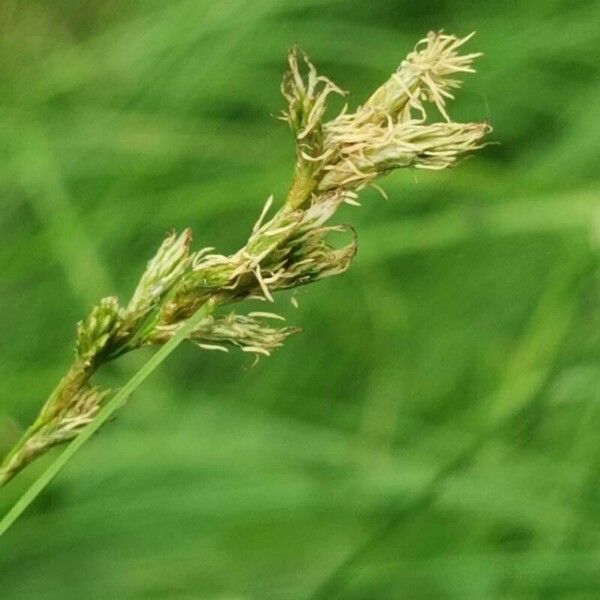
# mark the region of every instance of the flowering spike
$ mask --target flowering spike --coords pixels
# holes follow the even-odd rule
[[[178,237],[174,231],[163,241],[156,254],[148,263],[147,267],[138,284],[126,309],[126,313],[137,319],[141,317],[154,307],[163,295],[190,264],[189,248],[192,236],[191,229],[187,228]]]
[[[430,32],[427,37],[419,41],[389,80],[374,92],[361,109],[364,118],[367,114],[373,122],[384,122],[388,114],[402,121],[413,120],[415,110],[424,120],[426,115],[422,102],[434,103],[446,121],[451,121],[445,109],[447,99],[453,99],[451,90],[460,87],[461,81],[449,77],[457,73],[473,73],[472,61],[481,53],[459,54],[458,50],[474,36],[474,32],[463,38],[437,32]]]
[[[117,327],[119,321],[120,311],[117,298],[113,297],[108,297],[101,300],[100,304],[94,306],[86,319],[77,323],[77,332],[76,349],[77,355],[84,363],[89,364],[98,357],[102,351],[104,351],[108,344],[111,336]]]
[[[374,92],[364,104],[352,113],[345,108],[336,118],[323,123],[324,111],[317,111],[319,119],[307,118],[307,127],[312,132],[311,143],[305,144],[303,135],[297,135],[297,161],[294,185],[287,200],[293,208],[310,201],[311,195],[338,189],[357,190],[372,184],[374,180],[394,169],[410,167],[440,169],[452,166],[461,155],[482,147],[482,138],[492,130],[487,123],[453,123],[446,109],[446,101],[453,98],[451,91],[460,86],[460,81],[451,77],[455,74],[473,72],[472,64],[478,53],[460,54],[462,47],[474,34],[461,38],[441,33],[430,32],[427,37],[420,41],[389,79]],[[295,59],[290,61],[288,81],[293,82],[294,93],[288,92],[286,96],[290,102],[288,122],[300,122],[305,113],[296,107],[304,105],[310,80],[317,78],[311,64],[306,80],[301,78]],[[429,123],[426,104],[434,104],[446,123]],[[324,96],[334,89],[334,84],[325,79],[328,84],[321,90]]]
[[[269,355],[298,330],[293,327],[274,327],[271,321],[277,314],[261,312],[219,315],[217,308],[251,299],[274,301],[277,290],[292,288],[344,272],[350,265],[358,249],[355,232],[350,226],[327,224],[342,204],[360,206],[357,192],[368,184],[382,191],[374,181],[394,169],[406,167],[441,169],[454,165],[461,156],[482,146],[482,139],[491,129],[486,123],[455,123],[449,117],[446,104],[460,84],[454,75],[473,71],[472,62],[479,54],[461,54],[462,47],[471,36],[462,39],[441,33],[429,33],[404,60],[396,72],[353,113],[346,106],[336,118],[325,121],[326,105],[330,94],[345,94],[337,85],[319,74],[305,55],[300,66],[296,49],[288,55],[289,70],[281,87],[289,106],[281,117],[290,124],[296,143],[296,162],[293,182],[283,206],[269,219],[273,198],[268,199],[245,245],[232,255],[222,255],[209,248],[190,254],[191,230],[169,234],[149,263],[125,309],[119,307],[116,298],[104,298],[77,327],[76,358],[47,401],[37,419],[0,466],[0,486],[46,449],[75,437],[96,415],[109,391],[91,386],[90,380],[100,365],[138,347],[165,344],[199,308],[204,308],[207,315],[188,336],[200,348],[227,352],[231,346],[256,355]],[[340,249],[328,241],[334,233],[350,232],[353,241]],[[440,122],[429,122],[427,110],[433,104],[444,119]],[[291,303],[297,308],[297,299],[292,295]]]

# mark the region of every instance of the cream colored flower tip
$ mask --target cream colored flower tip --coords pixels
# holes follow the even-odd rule
[[[482,53],[459,54],[461,47],[474,36],[474,32],[463,38],[430,31],[427,37],[419,41],[414,49],[400,65],[387,82],[375,91],[363,107],[363,111],[382,111],[386,114],[396,115],[406,119],[414,118],[414,110],[425,118],[423,102],[434,103],[444,118],[451,121],[446,111],[446,100],[455,98],[449,90],[460,87],[462,81],[448,77],[457,73],[474,73],[472,62]]]
[[[447,112],[447,101],[454,98],[451,91],[461,86],[461,80],[452,77],[457,74],[474,72],[473,61],[480,53],[461,54],[463,46],[474,34],[461,38],[439,32],[431,32],[415,46],[398,68],[355,112],[349,112],[347,106],[331,121],[323,121],[328,94],[343,92],[327,78],[318,75],[314,66],[304,57],[307,73],[302,76],[295,49],[289,56],[290,71],[284,80],[283,91],[290,107],[283,115],[296,135],[297,147],[296,180],[290,198],[294,207],[315,193],[337,190],[358,190],[394,169],[407,167],[442,169],[452,165],[462,156],[481,147],[483,137],[492,130],[487,123],[455,123]],[[439,115],[432,124],[428,111],[433,105]]]

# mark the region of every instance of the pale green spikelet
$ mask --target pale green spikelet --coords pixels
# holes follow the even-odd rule
[[[235,346],[246,352],[268,356],[275,350],[283,345],[287,337],[301,330],[296,327],[274,327],[266,321],[271,320],[286,320],[279,315],[267,312],[253,312],[246,315],[240,315],[233,312],[223,316],[210,316],[202,321],[188,338],[203,349],[212,350],[228,351],[228,346]],[[177,332],[180,325],[158,326],[151,343],[164,343]]]
[[[77,330],[76,351],[77,355],[84,363],[89,364],[106,349],[111,336],[118,327],[120,316],[120,310],[117,298],[113,297],[108,297],[101,300],[100,304],[94,306],[87,317],[78,323]]]
[[[146,269],[139,282],[126,309],[126,315],[138,320],[147,314],[158,303],[165,293],[180,277],[194,258],[188,254],[192,237],[191,229],[187,228],[179,236],[174,232],[168,235],[159,248],[156,254],[148,263]]]

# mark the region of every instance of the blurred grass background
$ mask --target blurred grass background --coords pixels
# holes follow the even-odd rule
[[[286,127],[272,118],[283,107],[278,88],[289,46],[300,43],[321,70],[351,92],[355,105],[389,74],[429,29],[478,34],[469,49],[485,52],[450,113],[457,119],[490,119],[497,142],[457,169],[440,173],[400,172],[384,181],[389,203],[367,191],[363,209],[346,209],[342,218],[356,223],[362,247],[350,273],[300,290],[298,311],[283,297],[277,307],[305,331],[274,356],[251,369],[248,355],[209,353],[183,347],[78,456],[0,543],[0,596],[1,600],[160,599],[551,600],[600,598],[600,314],[598,269],[600,244],[600,4],[594,1],[536,0],[518,2],[279,0],[4,0],[0,5],[0,315],[0,451],[5,451],[31,419],[71,358],[74,323],[103,295],[126,297],[167,229],[193,226],[197,243],[232,252],[242,243],[269,192],[281,198],[290,179],[294,150]],[[45,466],[42,460],[0,493],[2,513]],[[144,361],[143,352],[104,372],[102,378],[118,386]]]

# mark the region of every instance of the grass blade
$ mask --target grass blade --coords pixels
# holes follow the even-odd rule
[[[186,338],[195,327],[210,313],[211,307],[205,304],[196,311],[167,343],[162,346],[98,413],[94,419],[81,434],[77,436],[31,486],[0,521],[0,536],[4,535],[28,507],[77,452],[106,421],[126,402],[128,398],[145,380]]]

